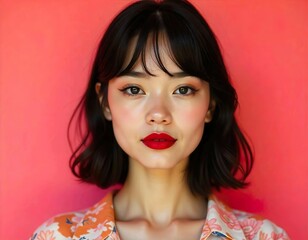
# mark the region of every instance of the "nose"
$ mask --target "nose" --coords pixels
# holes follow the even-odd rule
[[[170,107],[168,101],[165,100],[158,97],[150,100],[152,102],[148,102],[148,111],[146,115],[146,122],[149,124],[162,124],[166,125],[171,123],[172,121],[172,116],[170,111]]]

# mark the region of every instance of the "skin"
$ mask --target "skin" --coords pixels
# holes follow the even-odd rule
[[[170,59],[167,49],[161,43],[160,54],[164,65],[173,76],[169,76],[158,67],[154,57],[152,47],[148,46],[146,57],[147,68],[155,76],[147,75],[139,61],[129,74],[110,80],[108,87],[108,104],[103,110],[105,118],[112,121],[115,136],[119,144],[129,157],[129,172],[123,187],[114,197],[114,204],[116,216],[116,223],[121,239],[199,239],[207,212],[205,199],[192,195],[184,178],[184,170],[189,160],[189,156],[199,143],[202,136],[205,124],[211,121],[214,103],[210,101],[210,93],[208,83],[197,78],[186,74]],[[142,139],[154,132],[165,132],[177,140],[172,147],[162,150],[153,150],[143,144]],[[96,86],[97,93],[99,93],[100,85],[99,82]]]

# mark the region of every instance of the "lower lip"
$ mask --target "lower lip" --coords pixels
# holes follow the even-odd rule
[[[159,150],[161,150],[169,148],[176,142],[174,141],[161,140],[159,141],[149,140],[147,141],[142,141],[146,146],[152,149]]]

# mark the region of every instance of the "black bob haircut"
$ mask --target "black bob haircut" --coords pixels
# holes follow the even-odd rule
[[[246,179],[252,169],[253,161],[253,154],[248,142],[241,131],[235,119],[234,114],[238,104],[236,91],[232,86],[217,42],[214,34],[204,19],[192,4],[184,0],[164,0],[160,1],[146,0],[133,3],[120,12],[109,25],[98,47],[89,82],[85,93],[74,112],[69,125],[68,136],[72,125],[73,119],[77,119],[80,128],[83,117],[86,121],[86,131],[83,135],[81,142],[75,149],[70,159],[70,166],[74,175],[86,182],[93,183],[102,188],[107,188],[116,184],[121,184],[125,182],[129,166],[128,156],[117,143],[113,132],[112,123],[103,117],[102,107],[107,104],[108,81],[129,72],[133,68],[135,63],[140,59],[145,71],[150,74],[146,66],[145,57],[149,40],[154,49],[156,61],[163,71],[172,76],[161,62],[159,47],[159,40],[162,36],[167,39],[170,56],[180,69],[192,76],[197,77],[209,83],[211,98],[216,103],[214,115],[211,122],[206,124],[202,138],[196,149],[191,153],[185,174],[187,184],[193,194],[208,197],[213,188],[218,190],[222,187],[227,188],[241,188],[247,185]],[[127,64],[129,45],[135,38],[136,42],[133,53]],[[101,104],[95,90],[95,86],[97,82],[101,83],[100,93],[102,98]]]

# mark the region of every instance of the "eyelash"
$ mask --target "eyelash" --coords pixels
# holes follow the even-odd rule
[[[120,89],[120,91],[129,96],[145,95],[143,94],[145,94],[143,90],[140,87],[136,86],[132,85],[134,86],[123,87],[125,88]],[[182,86],[178,88],[173,92],[173,93],[177,95],[188,96],[193,95],[198,91],[194,88],[189,86]],[[175,93],[179,91],[180,91],[181,88],[187,90],[188,90],[189,93],[183,94],[179,93]],[[138,91],[138,93],[132,93],[132,89],[134,89]]]
[[[175,92],[174,90],[174,93],[178,91],[180,91],[181,88],[189,91],[189,93],[183,94],[179,93],[179,95],[187,96],[192,95],[193,95],[198,91],[194,88],[189,86],[183,86],[179,87]]]
[[[132,85],[134,86],[123,87],[125,88],[121,89],[120,90],[120,91],[127,95],[132,96],[142,95],[146,93],[143,92],[145,91],[141,90],[141,88],[137,86]],[[137,94],[133,94],[132,91],[133,87],[134,88],[139,90]],[[140,94],[139,92],[141,91],[144,93],[142,93]],[[130,92],[127,91],[131,90],[130,91]]]

